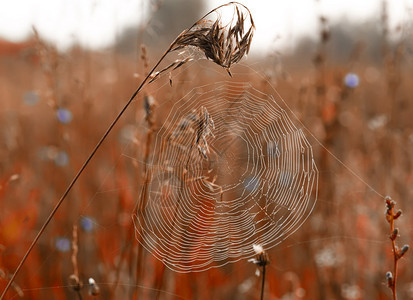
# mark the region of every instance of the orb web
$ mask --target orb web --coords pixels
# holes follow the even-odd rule
[[[179,272],[201,271],[254,256],[253,244],[260,244],[265,249],[271,249],[299,228],[311,212],[316,201],[318,172],[313,159],[312,148],[301,130],[296,128],[285,111],[276,102],[272,96],[264,94],[245,83],[221,82],[196,88],[179,100],[175,102],[155,138],[152,161],[148,170],[147,199],[141,202],[137,213],[134,217],[138,240],[145,248],[172,270]]]

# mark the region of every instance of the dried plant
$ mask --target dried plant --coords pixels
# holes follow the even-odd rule
[[[242,58],[248,54],[255,29],[255,24],[248,8],[241,4],[236,2],[230,2],[230,3],[220,6],[211,11],[189,28],[182,32],[169,47],[166,53],[191,47],[202,52],[206,58],[211,60],[226,69],[231,76],[230,69],[231,65],[238,63]],[[151,74],[151,82],[160,76],[160,74],[172,69],[175,70],[187,62],[193,59],[188,57],[181,60],[177,60],[158,72]],[[235,11],[232,19],[227,24],[223,23],[220,9],[232,5]],[[215,20],[208,19],[215,13],[216,15]],[[249,29],[245,32],[247,20],[249,23]]]
[[[79,276],[78,259],[77,261],[78,249],[78,230],[77,225],[73,225],[72,236],[72,254],[71,258],[73,267],[73,274],[71,274],[69,278],[71,282],[71,285],[73,289],[77,295],[79,299],[80,300],[82,300],[81,292],[80,292],[83,286],[83,284],[80,279]]]
[[[72,180],[42,226],[23,257],[20,262],[2,294],[0,300],[4,298],[6,294],[30,253],[57,211],[88,164],[121,117],[143,87],[155,80],[162,73],[172,69],[177,69],[193,58],[187,58],[176,61],[160,71],[156,71],[160,64],[169,53],[191,47],[201,51],[206,57],[224,68],[231,75],[229,70],[232,65],[240,61],[244,55],[248,54],[255,27],[251,14],[247,7],[237,2],[231,2],[213,9],[188,29],[184,30],[171,44],[141,83],[110,125]],[[220,10],[225,7],[234,9],[233,19],[227,24],[222,24],[221,14]],[[249,28],[245,33],[247,19],[250,23]],[[211,21],[211,19],[215,14],[215,19]]]
[[[233,19],[229,24],[222,24],[221,16],[219,14],[214,22],[205,18],[213,12],[218,13],[218,8],[205,16],[191,27],[180,34],[171,46],[171,51],[179,50],[188,46],[192,46],[202,51],[206,57],[229,71],[231,65],[239,62],[244,56],[248,54],[250,47],[255,27],[252,17],[247,8],[243,6],[246,10],[247,16],[241,11],[238,3],[234,3],[236,14]],[[246,33],[244,24],[249,18],[250,26]]]
[[[390,238],[392,246],[393,258],[394,262],[393,267],[393,272],[388,271],[386,274],[386,279],[388,287],[390,288],[392,292],[393,300],[397,300],[396,285],[397,281],[398,263],[399,261],[405,254],[408,251],[409,247],[408,245],[404,245],[401,249],[396,245],[396,240],[399,235],[399,230],[394,225],[395,221],[401,216],[402,212],[399,209],[396,213],[394,208],[397,203],[389,197],[386,197],[385,202],[386,200],[386,219],[390,225]]]
[[[255,244],[254,243],[253,248],[256,254],[256,256],[254,259],[250,259],[249,262],[251,262],[257,265],[257,268],[256,275],[258,276],[260,275],[260,271],[258,268],[262,268],[261,285],[260,299],[263,300],[264,298],[265,277],[266,271],[266,267],[270,262],[270,260],[268,254],[261,245],[257,245]]]

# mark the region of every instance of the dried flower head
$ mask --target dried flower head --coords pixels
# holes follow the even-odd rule
[[[249,259],[248,262],[251,262],[257,265],[262,267],[268,265],[270,262],[269,257],[267,253],[262,246],[263,245],[257,244],[253,244],[253,248],[255,253],[256,253],[256,257],[253,259]]]
[[[253,248],[255,253],[258,255],[264,252],[264,250],[262,246],[262,245],[257,244],[253,244]]]
[[[386,279],[388,287],[392,287],[394,283],[393,278],[393,274],[389,271],[387,272],[386,273]]]
[[[211,60],[223,67],[229,72],[231,65],[240,61],[249,51],[255,27],[251,14],[247,7],[237,2],[232,2],[218,7],[207,14],[188,29],[184,30],[171,45],[171,51],[179,50],[191,46],[196,48],[203,52],[206,58]],[[230,22],[226,23],[222,21],[222,8],[233,8],[233,14]]]
[[[408,246],[407,244],[403,246],[397,254],[398,258],[400,258],[404,256],[404,254],[408,251],[409,247],[409,244]]]
[[[100,289],[99,287],[93,278],[89,278],[88,280],[89,286],[89,295],[94,296],[98,296],[100,293]]]
[[[177,59],[159,71],[155,71],[156,68],[166,55],[171,52],[179,50],[185,50],[191,48],[198,50],[208,59],[213,61],[227,70],[228,73],[231,77],[230,69],[231,65],[239,62],[242,58],[248,54],[255,28],[254,21],[248,8],[242,4],[235,2],[230,2],[212,10],[190,27],[182,32],[171,44],[160,60],[149,74],[148,83],[151,83],[160,77],[160,75],[166,72],[175,70],[193,59],[191,55],[182,59]],[[232,9],[232,17],[227,22],[223,21],[223,16],[228,9]],[[168,80],[172,86],[171,73]]]

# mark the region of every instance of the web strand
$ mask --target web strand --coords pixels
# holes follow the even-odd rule
[[[316,201],[318,180],[318,172],[313,157],[312,149],[301,130],[296,128],[286,113],[271,97],[255,89],[249,84],[229,82],[222,82],[195,88],[173,105],[163,125],[156,135],[152,162],[148,171],[151,176],[148,188],[148,201],[138,212],[134,219],[139,234],[138,239],[142,245],[172,270],[180,272],[201,271],[253,256],[253,244],[260,244],[266,249],[272,248],[298,229],[311,212]]]
[[[351,168],[346,164],[323,144],[313,133],[300,119],[289,106],[287,102],[284,99],[272,85],[267,81],[268,83],[271,87],[274,92],[284,105],[294,117],[297,121],[317,143],[322,149],[323,149],[332,157],[343,167],[358,180],[364,184],[366,186],[373,192],[378,196],[384,199],[386,197],[382,194],[359,175]]]

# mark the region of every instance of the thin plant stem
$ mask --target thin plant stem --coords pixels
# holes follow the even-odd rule
[[[82,284],[79,278],[79,271],[77,258],[78,252],[78,229],[77,225],[73,225],[72,236],[72,258],[71,256],[73,268],[74,269],[73,273],[71,277],[75,281],[74,284],[73,288],[77,295],[79,299],[80,300],[82,300],[81,290],[82,286]]]
[[[402,214],[401,210],[398,210],[396,213],[394,208],[397,203],[387,196],[385,200],[387,208],[386,213],[386,219],[390,226],[390,238],[392,246],[393,258],[393,273],[389,272],[386,273],[387,285],[391,289],[392,295],[392,300],[397,300],[397,291],[396,287],[397,283],[398,264],[399,260],[403,257],[408,250],[410,246],[404,245],[400,250],[396,244],[396,240],[399,235],[399,230],[395,226],[395,222]]]
[[[266,265],[265,263],[262,267],[262,278],[261,291],[261,295],[260,299],[262,300],[264,299],[264,295],[265,279],[266,269]]]
[[[260,299],[262,300],[264,299],[265,279],[266,271],[266,267],[270,262],[269,256],[268,254],[260,244],[253,244],[253,248],[256,253],[256,258],[254,259],[250,259],[249,262],[252,262],[257,265],[257,268],[262,268],[261,284],[261,288]],[[258,273],[259,269],[257,269]]]
[[[4,299],[5,296],[32,250],[37,243],[41,236],[63,202],[67,197],[74,185],[89,163],[126,110],[144,86],[156,79],[158,75],[175,66],[175,69],[187,61],[175,62],[159,72],[155,73],[154,72],[166,56],[173,51],[182,49],[188,46],[194,46],[203,51],[206,57],[226,69],[230,75],[229,69],[231,65],[238,62],[244,55],[248,54],[253,34],[255,28],[253,20],[247,7],[237,2],[229,2],[212,10],[188,29],[182,32],[170,45],[158,61],[147,74],[139,86],[115,118],[89,155],[74,177],[38,232],[16,269],[1,295],[0,300]],[[222,40],[224,28],[220,28],[218,20],[208,28],[196,28],[200,21],[213,12],[226,5],[235,5],[238,13],[238,5],[244,7],[248,12],[250,18],[251,26],[244,36],[244,19],[238,14],[239,19],[235,26],[225,29],[231,33],[226,39],[226,41]],[[140,207],[145,207],[141,205],[146,201],[142,201]]]
[[[76,293],[78,297],[79,300],[83,300],[80,290],[77,290]]]
[[[388,221],[390,226],[390,233],[393,256],[393,270],[392,279],[389,285],[389,287],[391,290],[392,294],[392,298],[393,300],[397,300],[397,292],[396,288],[397,278],[398,260],[397,253],[397,248],[395,240],[396,240],[397,234],[392,238],[392,234],[393,234],[395,228],[394,225],[394,207],[395,203],[391,200],[390,199],[386,199],[386,201],[388,209],[386,215]]]
[[[390,287],[392,292],[393,300],[397,300],[397,294],[396,290],[398,263],[397,251],[396,244],[395,240],[392,239],[391,241],[393,254],[393,282],[391,286]],[[394,230],[394,221],[393,219],[390,223],[390,232],[392,233]]]
[[[150,150],[155,129],[155,125],[153,119],[154,115],[154,111],[149,111],[147,117],[147,122],[149,126],[147,133],[146,139],[144,161],[144,169],[143,173],[145,174],[144,185],[142,191],[140,204],[135,206],[134,213],[139,213],[140,217],[144,212],[144,207],[146,206],[147,198],[147,192],[151,174],[147,168],[150,154]],[[138,248],[136,271],[136,283],[135,290],[138,287],[141,275],[142,268],[143,252],[143,247],[141,243],[139,243]]]
[[[147,75],[122,109],[115,118],[110,125],[99,141],[87,158],[72,180],[63,194],[55,206],[38,232],[16,269],[1,295],[0,300],[4,299],[5,296],[29,255],[50,222],[63,202],[67,197],[72,188],[91,160],[94,156],[97,151],[101,146],[109,134],[130,105],[137,95],[148,81],[151,75],[170,51],[172,47],[173,42],[170,47],[164,53],[159,60],[152,69]]]

